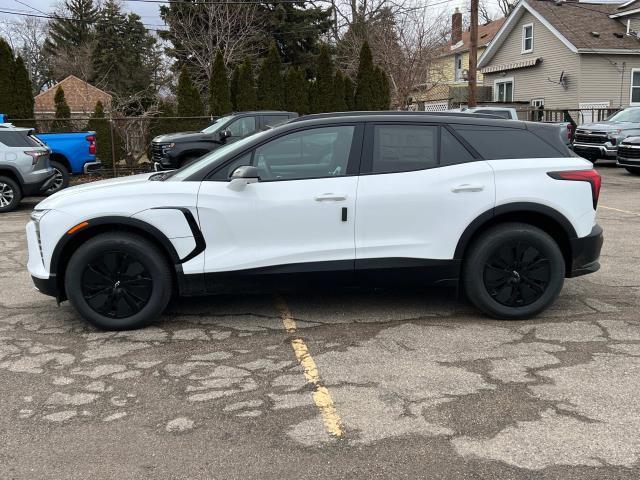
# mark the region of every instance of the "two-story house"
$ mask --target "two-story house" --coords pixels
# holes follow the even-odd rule
[[[468,89],[467,74],[469,66],[470,36],[468,29],[463,32],[463,23],[462,14],[457,8],[452,16],[450,41],[443,45],[438,56],[433,60],[429,70],[429,76],[428,81],[418,87],[413,96],[413,107],[418,110],[437,111],[445,110],[451,106],[466,102],[468,98]],[[502,18],[479,26],[478,31],[478,57],[483,53],[506,19]],[[478,92],[479,100],[490,100],[491,91],[481,87]],[[482,75],[479,71],[477,81],[478,85],[482,86]]]
[[[640,104],[640,1],[617,5],[565,1],[521,0],[498,31],[491,44],[480,57],[478,65],[485,85],[493,88],[493,101],[506,102],[526,102],[533,106],[543,106],[548,109],[564,109],[621,107]]]

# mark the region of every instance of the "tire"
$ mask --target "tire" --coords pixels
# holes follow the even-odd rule
[[[540,313],[553,303],[562,289],[565,275],[565,264],[563,255],[558,245],[552,237],[537,227],[520,223],[509,223],[499,225],[488,230],[475,240],[465,256],[463,271],[463,287],[470,301],[485,314],[494,318],[516,320],[530,318]]]
[[[126,330],[140,328],[156,320],[164,311],[172,294],[172,277],[170,268],[163,254],[152,244],[138,235],[126,233],[107,233],[96,236],[85,242],[78,248],[69,261],[65,276],[65,290],[70,302],[82,317],[97,327],[106,330]],[[123,272],[122,265],[126,265]]]
[[[63,189],[68,187],[69,183],[69,173],[67,169],[64,165],[59,162],[55,161],[50,162],[52,168],[55,170],[55,179],[52,185],[48,189],[43,192],[47,197]]]
[[[18,184],[11,178],[4,176],[0,176],[0,214],[14,210],[19,204],[22,198],[22,192]]]
[[[640,175],[640,167],[624,167],[628,172],[634,175]]]

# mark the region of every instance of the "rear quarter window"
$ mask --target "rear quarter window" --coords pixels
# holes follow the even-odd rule
[[[465,140],[486,160],[520,158],[552,158],[567,156],[562,152],[557,150],[540,138],[528,130],[502,127],[496,127],[461,125],[457,125],[453,128]]]
[[[40,147],[42,146],[38,141],[33,138],[29,136],[27,131],[0,131],[0,143],[8,147]]]

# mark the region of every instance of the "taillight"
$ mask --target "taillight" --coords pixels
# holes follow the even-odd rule
[[[24,151],[24,153],[32,157],[32,166],[36,165],[41,157],[46,156],[49,154],[47,152],[37,151]]]
[[[574,125],[570,123],[568,123],[567,126],[567,134],[568,140],[571,142],[573,140],[574,132]]]
[[[562,171],[556,172],[548,172],[548,175],[552,178],[559,180],[576,181],[582,181],[587,182],[591,185],[593,205],[595,211],[596,210],[600,193],[601,185],[601,176],[594,168],[589,170]]]
[[[96,153],[96,137],[92,135],[88,136],[87,135],[86,139],[89,143],[89,153],[93,155],[97,154]]]

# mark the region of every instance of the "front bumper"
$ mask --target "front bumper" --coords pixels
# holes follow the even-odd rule
[[[57,279],[55,275],[51,276],[47,278],[40,278],[32,275],[32,280],[36,289],[41,293],[50,296],[55,297],[59,300]]]
[[[603,229],[599,225],[595,225],[590,233],[584,237],[571,239],[572,263],[568,277],[575,277],[595,272],[600,269],[599,258],[604,239],[603,234]]]
[[[55,172],[52,170],[45,178],[31,183],[24,183],[22,186],[23,196],[34,196],[41,195],[43,191],[47,189],[54,180],[55,176]]]
[[[617,147],[612,145],[608,143],[603,144],[599,144],[581,143],[575,142],[572,147],[574,151],[578,154],[582,153],[586,155],[598,155],[603,158],[609,157],[614,158],[617,156]]]

